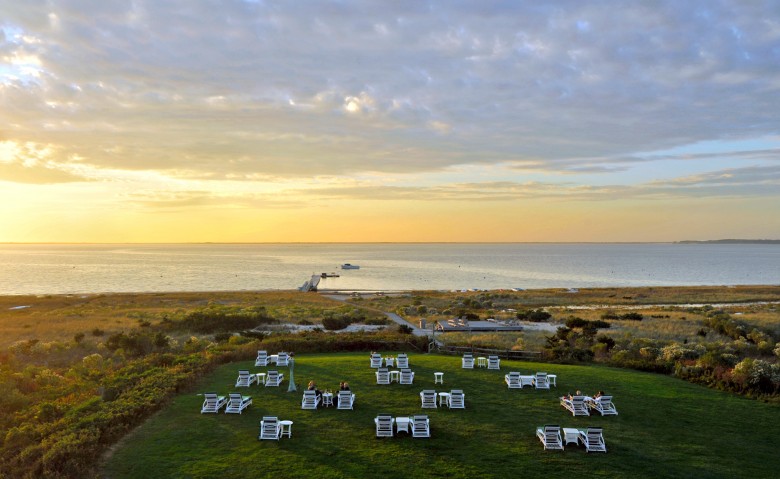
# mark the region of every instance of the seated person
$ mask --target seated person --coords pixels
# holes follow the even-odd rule
[[[308,384],[308,388],[306,389],[315,391],[315,394],[318,400],[321,399],[322,390],[321,392],[318,388],[317,390],[316,384],[314,380],[311,380]]]
[[[344,381],[340,383],[340,390],[345,391],[349,391],[350,389],[348,382]]]
[[[604,395],[604,392],[600,390],[592,397],[592,401],[597,403],[600,402],[601,397]]]

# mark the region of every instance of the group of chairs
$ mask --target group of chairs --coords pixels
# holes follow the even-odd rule
[[[386,368],[380,368],[375,372],[377,384],[384,385],[389,385],[391,382],[391,378],[390,371]],[[400,370],[399,376],[398,380],[399,384],[405,384],[409,385],[413,384],[414,372],[410,369],[406,368]]]
[[[409,361],[408,356],[405,352],[400,354],[395,358],[389,358],[383,359],[380,353],[372,353],[370,357],[370,368],[383,368],[383,360],[386,367],[392,367],[394,362],[396,366],[400,369],[409,369]]]
[[[546,372],[538,372],[534,375],[522,375],[518,372],[511,372],[505,375],[505,382],[510,389],[515,388],[521,388],[524,386],[529,385],[533,386],[537,389],[550,389],[550,380]]]
[[[572,439],[575,443],[579,441],[585,446],[587,452],[607,452],[605,443],[602,432],[602,428],[590,427],[586,429],[565,429],[564,432],[572,431],[575,435]],[[554,450],[564,450],[563,439],[561,435],[561,427],[556,425],[547,425],[537,428],[536,434],[542,443],[545,450],[549,449]],[[570,441],[567,436],[567,443]]]
[[[252,404],[252,398],[249,396],[243,396],[239,393],[230,393],[227,398],[224,396],[220,396],[216,393],[205,393],[201,413],[218,413],[223,406],[225,407],[225,413],[236,413],[241,414],[245,408]]]
[[[322,397],[317,395],[315,390],[306,390],[303,395],[301,409],[316,410],[318,406],[322,403]],[[355,394],[348,390],[343,390],[338,392],[337,399],[337,409],[352,410],[354,405],[355,398]]]
[[[258,352],[255,363],[255,366],[261,367],[265,367],[269,365],[269,363],[275,363],[277,367],[284,367],[289,366],[290,355],[286,352],[279,352],[277,355],[269,356],[265,350],[258,350]]]
[[[496,370],[500,370],[500,358],[495,355],[491,355],[487,357],[486,363],[487,369]],[[474,361],[475,359],[471,353],[465,353],[462,359],[462,369],[474,369]]]
[[[561,405],[575,416],[590,416],[589,410],[593,410],[599,413],[603,416],[610,415],[619,415],[612,400],[612,396],[605,395],[595,399],[585,396],[574,396],[570,398],[565,396],[560,398]]]
[[[409,418],[398,418],[400,424],[401,419],[411,424],[411,431],[412,437],[430,438],[430,423],[427,415],[415,415]],[[388,414],[379,414],[374,420],[376,427],[376,437],[394,437],[393,425],[397,422],[395,418]]]
[[[444,396],[447,406],[451,409],[465,409],[465,395],[462,390],[452,390]],[[438,408],[437,399],[437,392],[433,390],[422,390],[420,394],[422,404],[421,408]]]
[[[239,370],[235,386],[238,387],[248,387],[254,384],[261,384],[257,374],[252,374],[247,370]],[[265,375],[264,387],[279,387],[284,378],[284,374],[274,370],[269,370]]]

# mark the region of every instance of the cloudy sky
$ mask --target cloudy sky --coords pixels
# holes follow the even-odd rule
[[[73,242],[560,241],[664,241],[727,238],[780,238],[780,0],[682,1],[361,1],[25,0],[0,3],[0,241]]]

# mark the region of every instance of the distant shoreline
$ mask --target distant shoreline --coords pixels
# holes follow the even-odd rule
[[[687,240],[676,242],[676,244],[780,244],[780,240],[772,239],[721,239],[719,240]]]

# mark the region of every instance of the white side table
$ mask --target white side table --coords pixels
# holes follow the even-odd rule
[[[279,421],[279,422],[281,429],[280,435],[282,438],[286,434],[288,438],[291,438],[291,428],[293,424],[293,421],[287,420],[281,420],[283,421]]]
[[[557,375],[553,374],[548,374],[547,376],[550,384],[557,387]]]
[[[266,381],[266,373],[256,373],[255,375],[257,379],[258,384],[262,384],[264,385]]]
[[[579,435],[579,430],[574,428],[562,428],[564,443],[568,444],[572,442],[576,444],[578,443]]]
[[[479,357],[477,358],[478,362],[478,367],[487,367],[487,358],[485,357]]]
[[[443,384],[443,372],[436,372],[434,373],[435,379],[435,384]]]
[[[395,417],[396,429],[396,433],[404,432],[409,433],[409,426],[411,422],[410,417]]]
[[[333,393],[323,393],[322,396],[323,403],[323,407],[328,407],[333,406]]]

